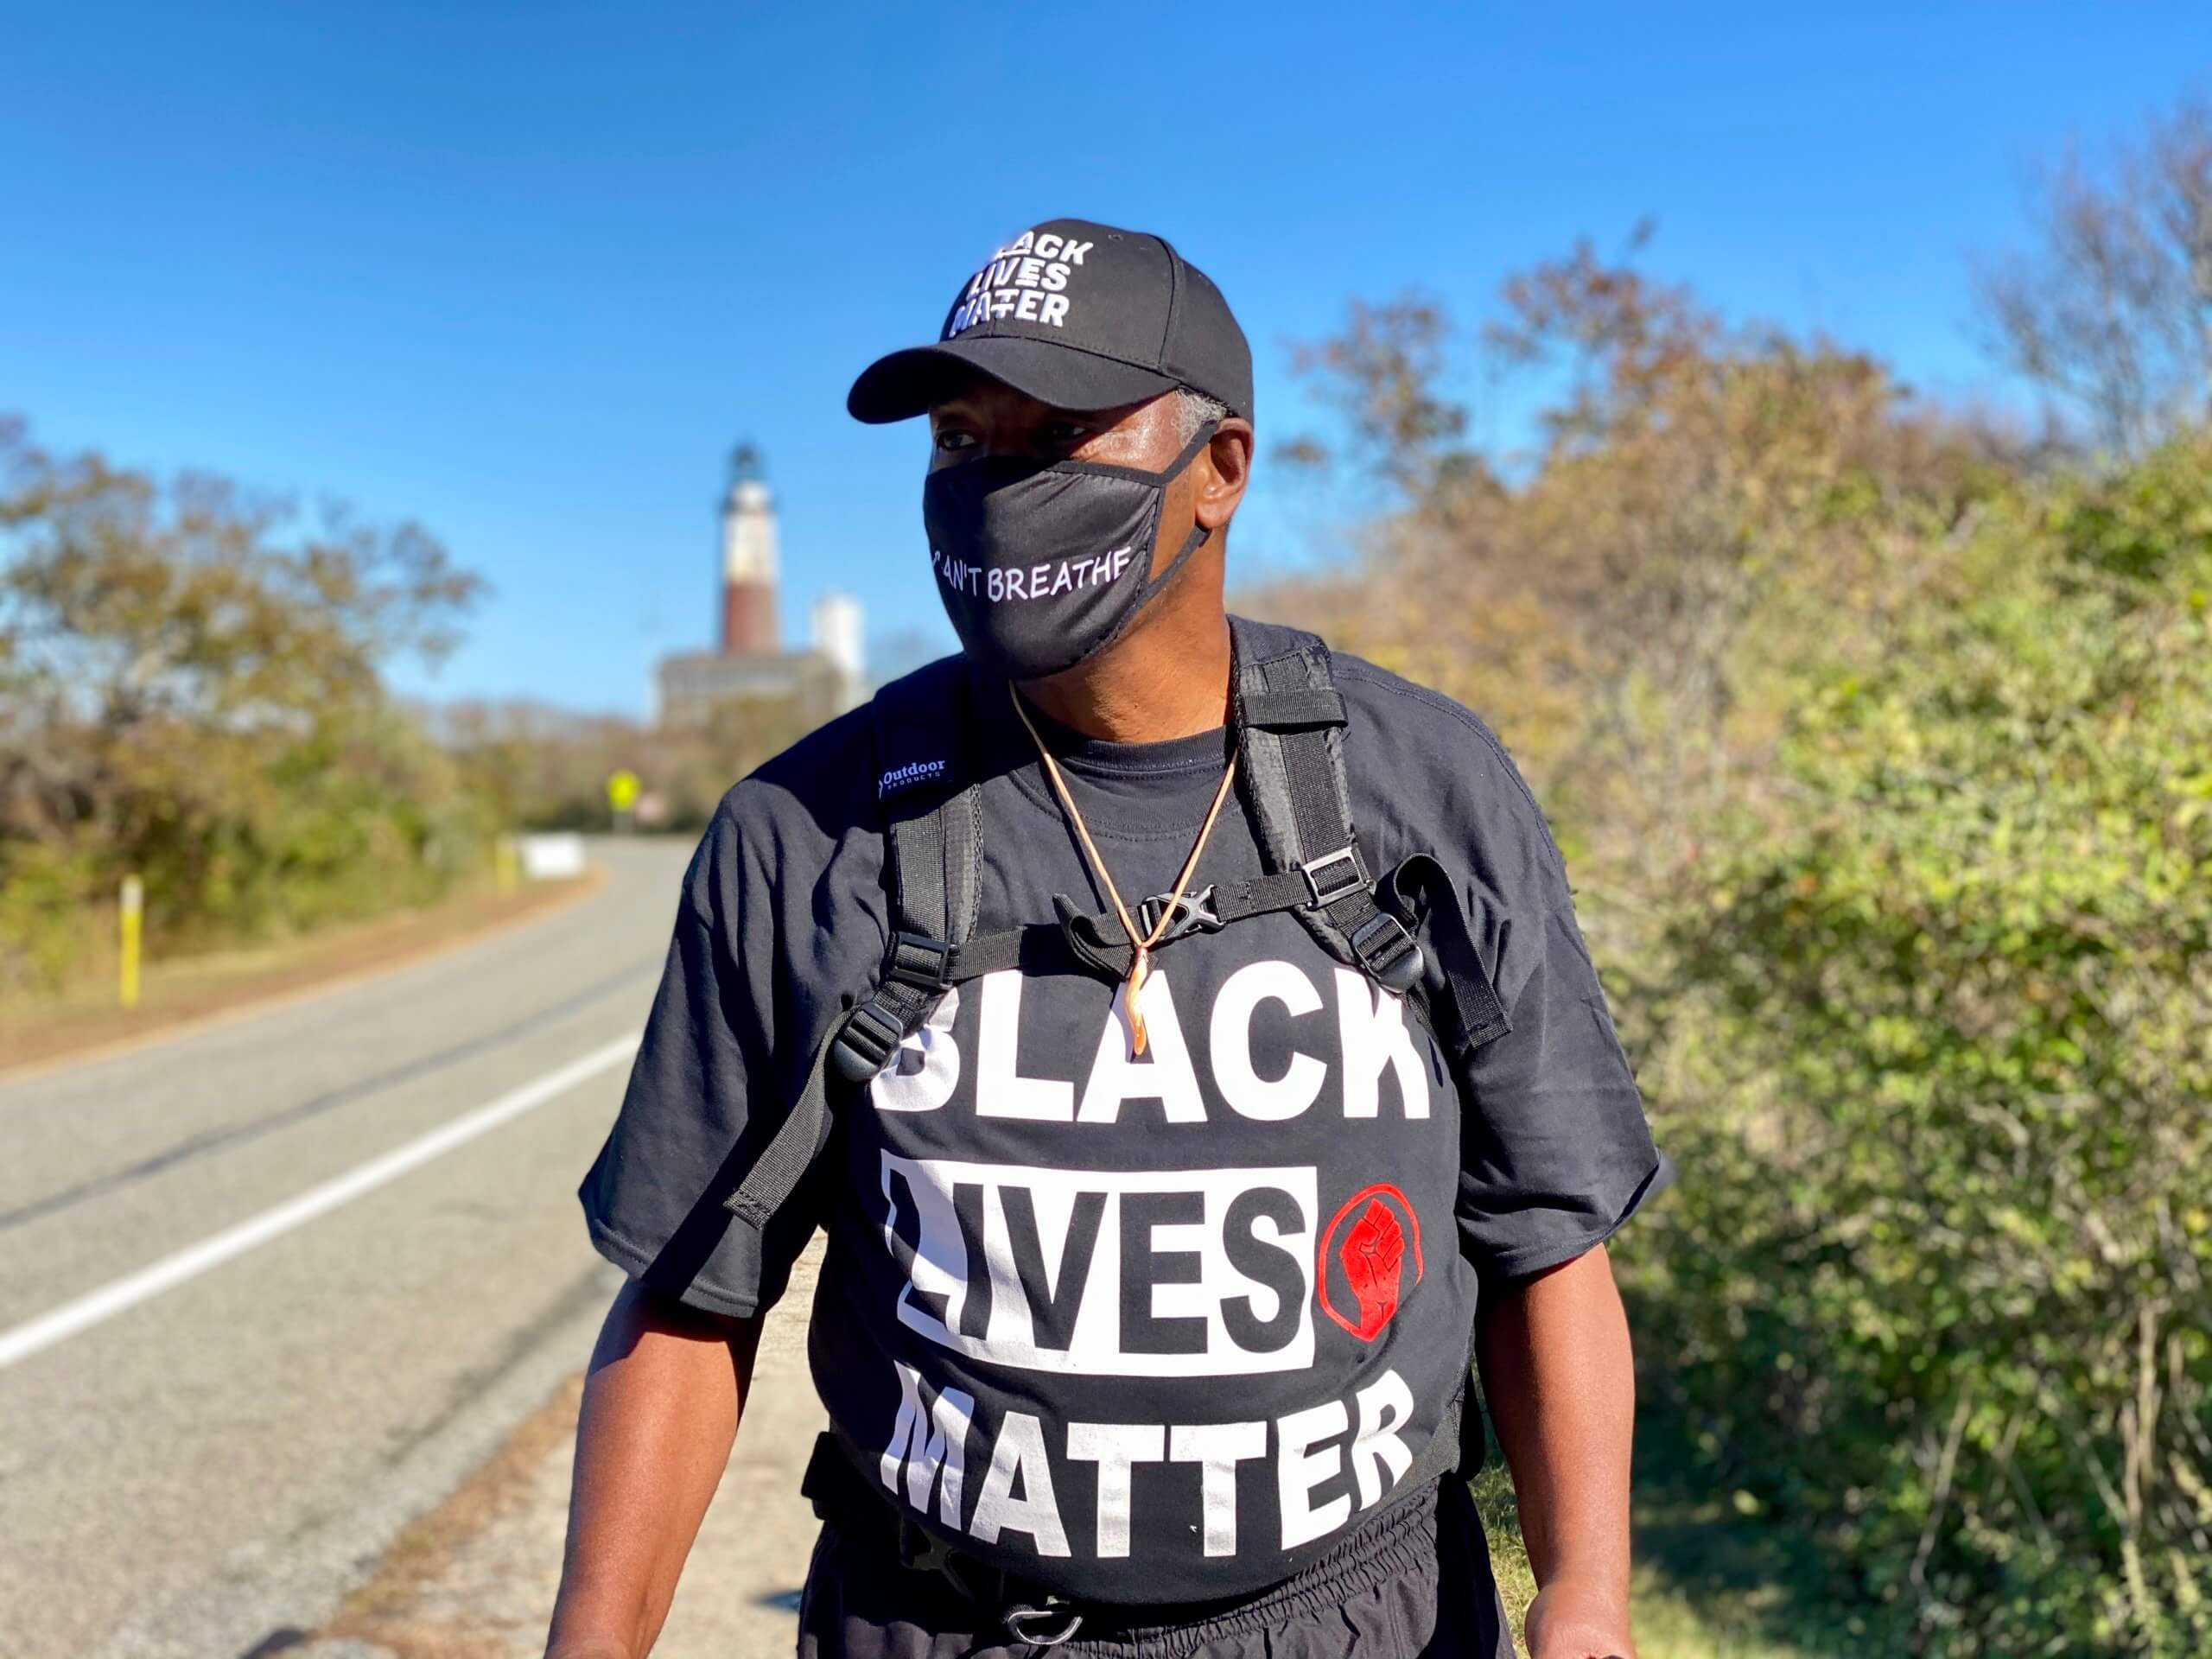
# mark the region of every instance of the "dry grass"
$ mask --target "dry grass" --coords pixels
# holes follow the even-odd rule
[[[1632,1618],[1640,1659],[1815,1659],[1804,1649],[1777,1641],[1763,1629],[1764,1605],[1758,1594],[1694,1599],[1669,1584],[1651,1567],[1638,1567],[1631,1586]],[[1471,1485],[1490,1541],[1494,1570],[1518,1649],[1522,1618],[1536,1589],[1521,1541],[1510,1478],[1495,1456]]]
[[[583,897],[604,883],[604,872],[595,869],[581,880],[527,884],[508,894],[484,887],[468,889],[432,907],[397,911],[368,922],[347,925],[271,944],[145,965],[139,1007],[127,1011],[116,1005],[112,985],[80,988],[54,999],[14,999],[0,1003],[0,1077],[84,1058],[255,1010],[305,993],[392,969],[471,941]]]
[[[537,1499],[533,1479],[546,1459],[575,1438],[584,1381],[580,1373],[520,1425],[499,1452],[443,1503],[409,1527],[382,1560],[374,1576],[348,1596],[338,1614],[315,1635],[327,1640],[358,1640],[404,1659],[509,1659],[514,1649],[512,1633],[500,1624],[442,1607],[441,1582],[449,1577],[457,1554],[508,1510]]]

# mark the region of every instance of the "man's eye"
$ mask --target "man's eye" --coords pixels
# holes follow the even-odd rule
[[[1090,434],[1090,428],[1078,423],[1067,422],[1047,423],[1043,430],[1046,442],[1056,448],[1070,448],[1083,442]]]
[[[972,434],[956,429],[944,429],[936,434],[936,448],[942,452],[955,452],[972,448],[976,441]]]

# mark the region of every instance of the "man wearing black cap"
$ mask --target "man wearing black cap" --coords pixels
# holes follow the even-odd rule
[[[884,357],[855,383],[849,406],[864,422],[928,416],[932,447],[922,501],[931,575],[963,647],[812,734],[729,791],[687,872],[666,970],[617,1124],[581,1189],[594,1243],[633,1276],[607,1317],[583,1407],[567,1564],[549,1651],[565,1659],[636,1659],[649,1649],[734,1434],[760,1320],[817,1225],[829,1241],[809,1330],[812,1373],[830,1420],[804,1488],[823,1522],[799,1618],[802,1656],[1128,1655],[1508,1656],[1512,1649],[1463,1477],[1482,1445],[1465,1382],[1478,1357],[1541,1591],[1525,1629],[1535,1659],[1626,1655],[1630,1344],[1602,1243],[1664,1179],[1542,817],[1497,740],[1465,709],[1300,633],[1225,614],[1224,547],[1254,454],[1249,350],[1217,289],[1158,237],[1055,219],[1001,246],[959,289],[936,343]]]

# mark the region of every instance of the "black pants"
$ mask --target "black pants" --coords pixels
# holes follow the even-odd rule
[[[1306,1571],[1230,1608],[1190,1621],[1144,1624],[1145,1609],[1092,1610],[1077,1637],[1060,1646],[1045,1649],[1014,1641],[994,1610],[964,1599],[938,1573],[907,1570],[893,1556],[826,1525],[817,1542],[800,1608],[798,1659],[1513,1659],[1479,1520],[1462,1482],[1448,1480],[1381,1514]]]

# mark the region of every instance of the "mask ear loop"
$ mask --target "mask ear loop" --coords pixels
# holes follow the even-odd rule
[[[1198,453],[1209,444],[1220,428],[1221,422],[1210,420],[1202,424],[1191,440],[1166,467],[1154,476],[1164,485],[1171,482],[1193,461]]]
[[[1194,522],[1192,532],[1165,570],[1155,578],[1150,576],[1136,589],[1136,596],[1110,633],[1093,649],[1092,655],[1114,645],[1156,595],[1211,534],[1202,525]],[[1188,468],[1201,449],[1210,443],[1221,423],[1211,421],[1204,424],[1175,459],[1158,473],[1134,474],[1146,479],[1162,492],[1163,503],[1166,487]]]
[[[1141,610],[1154,594],[1165,588],[1187,560],[1205,543],[1211,532],[1195,520],[1191,533],[1167,567],[1155,577],[1148,576],[1140,592],[1141,596],[1130,613]],[[1165,487],[1186,471],[1201,450],[1210,444],[1221,423],[1211,421],[1205,423],[1170,466],[1157,475],[1164,494]]]

